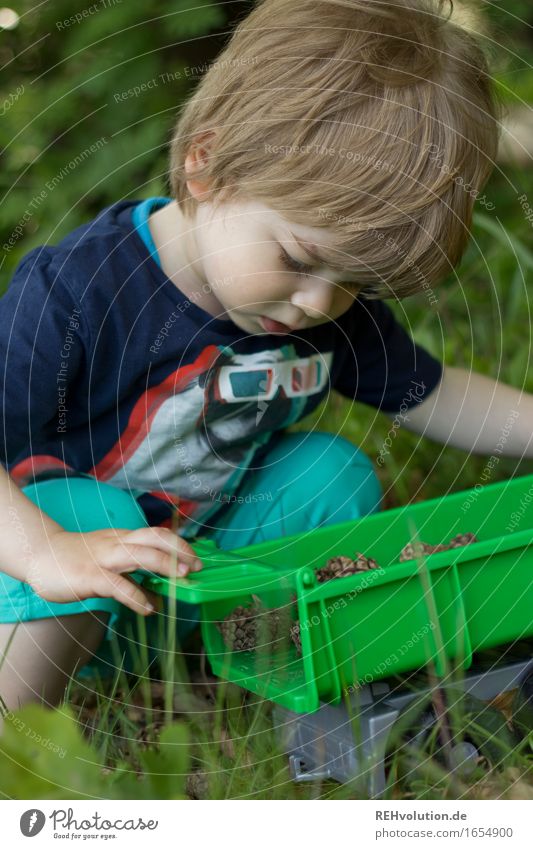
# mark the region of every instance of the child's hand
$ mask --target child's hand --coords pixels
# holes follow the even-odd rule
[[[143,569],[169,577],[176,574],[183,576],[202,568],[201,562],[189,544],[172,531],[165,528],[145,527],[133,530],[111,528],[82,533],[77,533],[61,530],[47,538],[46,550],[35,556],[26,580],[38,595],[51,602],[69,602],[95,597],[112,597],[136,612],[147,615],[159,607],[157,594],[148,591],[122,573]]]

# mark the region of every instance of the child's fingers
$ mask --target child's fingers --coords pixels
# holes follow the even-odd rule
[[[126,544],[122,542],[116,545],[99,560],[103,567],[116,572],[128,572],[140,569],[148,570],[169,577],[177,576],[184,577],[192,571],[199,571],[201,565],[193,568],[190,563],[183,563],[180,558],[176,559],[170,554],[147,546],[135,544]]]
[[[145,616],[149,615],[155,611],[158,607],[158,603],[155,595],[143,589],[133,581],[118,573],[106,572],[102,569],[99,585],[97,591],[100,597],[111,597],[128,607],[133,611]]]
[[[171,554],[177,554],[177,558],[178,562],[186,564],[193,571],[199,571],[202,567],[201,561],[190,545],[181,537],[169,529],[165,528],[146,527],[126,532],[126,539],[128,543],[133,543],[158,548]]]
[[[101,566],[114,572],[128,572],[140,569],[149,570],[168,577],[172,574],[172,560],[171,555],[163,551],[148,546],[132,544],[122,542],[114,545],[103,554],[99,560]]]

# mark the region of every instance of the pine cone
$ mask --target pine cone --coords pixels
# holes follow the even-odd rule
[[[379,569],[380,567],[376,561],[366,556],[359,552],[356,552],[355,569],[356,572],[372,570],[373,569]]]
[[[260,646],[273,651],[276,647],[275,643],[281,640],[288,642],[289,632],[290,612],[288,608],[281,608],[267,609],[257,602],[250,607],[238,606],[225,617],[223,621],[215,623],[218,629],[222,635],[225,645],[234,651],[252,651]]]
[[[352,558],[345,556],[336,556],[327,560],[325,565],[316,570],[316,577],[318,582],[322,583],[329,580],[351,574],[353,574],[353,562]]]
[[[458,535],[451,540],[448,547],[451,548],[456,548],[468,545],[479,541],[475,534],[467,532],[468,533],[460,534]]]
[[[408,543],[402,550],[399,557],[400,562],[404,562],[410,560],[437,552],[447,550],[464,546],[478,541],[474,533],[466,533],[458,535],[451,540],[449,544],[442,544],[432,545],[428,543],[419,542],[413,543]]]
[[[369,558],[357,551],[355,559],[345,556],[338,556],[330,558],[323,567],[319,568],[315,573],[318,581],[320,583],[337,578],[341,578],[379,567],[376,561]]]
[[[399,557],[399,562],[404,562],[426,556],[434,552],[436,548],[442,550],[440,546],[439,547],[423,542],[407,543],[401,551]]]
[[[233,651],[249,651],[255,649],[257,642],[257,609],[250,607],[238,606],[225,617],[223,621],[216,623],[218,629],[222,635],[225,645]]]
[[[199,800],[207,798],[209,788],[207,776],[204,773],[194,772],[186,777],[186,791],[188,796],[193,799]]]

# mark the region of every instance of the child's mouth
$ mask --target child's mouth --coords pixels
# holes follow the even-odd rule
[[[266,332],[271,333],[280,333],[287,334],[292,332],[292,328],[280,322],[274,320],[270,318],[264,316],[260,316],[259,319],[261,325]]]

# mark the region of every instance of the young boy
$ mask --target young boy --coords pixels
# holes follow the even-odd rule
[[[511,412],[514,424],[504,448],[507,455],[532,456],[533,397],[466,370],[446,367],[413,341],[382,300],[425,291],[431,304],[438,303],[433,288],[458,263],[467,242],[473,204],[490,172],[497,145],[497,112],[482,52],[475,38],[446,18],[447,4],[429,0],[264,0],[241,24],[180,115],[171,144],[169,197],[117,202],[54,246],[37,247],[22,260],[0,305],[0,343],[3,361],[3,423],[0,480],[1,531],[0,538],[0,649],[6,656],[0,671],[0,695],[10,709],[34,698],[56,704],[72,671],[86,662],[127,612],[148,614],[156,599],[127,574],[139,569],[170,575],[173,553],[178,552],[179,574],[200,568],[189,541],[196,536],[210,536],[224,549],[307,530],[379,510],[381,490],[371,462],[357,448],[331,433],[286,433],[286,428],[315,409],[332,389],[402,419],[410,430],[465,449],[491,453]],[[196,614],[181,610],[184,634]],[[176,508],[180,517],[179,536],[170,527]]]

